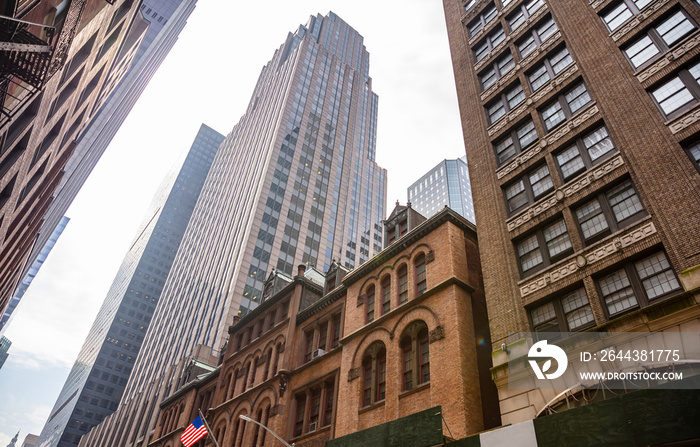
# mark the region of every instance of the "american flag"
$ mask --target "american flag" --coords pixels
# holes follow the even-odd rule
[[[182,435],[180,439],[184,446],[185,447],[190,447],[196,443],[200,439],[208,434],[206,427],[203,422],[199,415],[186,429]]]

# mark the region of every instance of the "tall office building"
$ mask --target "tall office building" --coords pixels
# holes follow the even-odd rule
[[[408,200],[414,209],[426,217],[431,217],[447,206],[472,222],[475,222],[474,212],[466,156],[453,160],[444,160],[429,171],[407,189]]]
[[[443,0],[472,184],[479,186],[473,192],[493,351],[493,374],[499,389],[503,424],[522,422],[573,406],[571,389],[556,395],[555,390],[508,390],[508,356],[524,355],[501,345],[516,346],[525,332],[608,331],[645,331],[697,332],[700,277],[700,83],[700,7],[691,0],[469,0]],[[647,415],[625,416],[630,431],[614,442],[658,446],[677,440],[683,430],[663,429],[662,414],[684,415],[681,402],[667,402]],[[619,417],[619,407],[593,407],[585,414],[588,419]],[[598,424],[597,439],[606,439],[606,424]],[[652,443],[647,436],[652,426],[661,427]],[[684,395],[697,400],[697,390]]]
[[[217,150],[224,137],[203,124],[181,166],[174,167],[164,180],[153,200],[135,239],[120,268],[44,428],[36,445],[44,447],[55,446],[66,447],[78,444],[80,437],[116,409],[131,372],[167,277]]]
[[[0,318],[0,336],[4,333],[11,320],[13,314],[21,300],[44,263],[55,244],[63,232],[70,219],[64,215],[55,228],[51,235],[45,243],[35,260],[30,267],[15,291],[4,312]]]
[[[262,298],[263,282],[274,269],[291,277],[295,265],[309,263],[325,271],[334,259],[346,267],[356,267],[382,249],[382,220],[385,211],[386,171],[375,163],[377,100],[369,73],[369,56],[358,33],[334,14],[312,16],[307,24],[292,32],[263,69],[246,112],[221,146],[173,266],[158,307],[118,411],[81,441],[82,445],[119,446],[145,446],[150,442],[158,415],[160,400],[178,387],[184,367],[189,365],[196,347],[201,355],[214,350],[214,362],[226,339],[234,317],[256,307]]]
[[[1,337],[0,338],[0,367],[1,369],[4,364],[9,355],[8,352],[11,345],[12,344],[10,340],[4,336],[3,336]]]
[[[196,6],[196,0],[144,0],[140,7],[141,14],[148,27],[124,76],[113,89],[105,90],[106,94],[112,91],[104,102],[95,116],[76,140],[76,146],[64,169],[64,175],[54,193],[54,199],[45,215],[35,246],[29,258],[30,265],[39,254],[39,252],[58,224],[118,130],[154,74],[175,43],[189,16]]]
[[[21,0],[1,2],[0,7],[0,187],[0,311],[4,311],[23,275],[32,263],[27,260],[35,244],[39,251],[46,241],[36,244],[36,237],[55,190],[62,178],[64,169],[75,148],[74,143],[128,67],[149,24],[137,13],[138,1],[130,0]],[[55,225],[47,233],[47,239],[55,229]]]

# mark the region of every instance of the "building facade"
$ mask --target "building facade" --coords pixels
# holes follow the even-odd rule
[[[294,279],[277,272],[269,278],[263,303],[230,328],[230,340],[217,369],[186,384],[162,401],[162,410],[151,447],[178,446],[180,435],[201,409],[220,446],[275,445],[277,441],[255,424],[240,419],[240,414],[256,420],[297,446],[323,446],[326,442],[441,406],[437,420],[438,440],[443,443],[442,432],[457,439],[499,424],[495,392],[489,376],[490,354],[489,344],[477,342],[483,337],[488,338],[475,227],[448,208],[432,218],[419,222],[405,234],[359,268],[350,271],[334,263],[325,275],[302,264]],[[397,225],[406,220],[408,207],[398,207],[388,220]],[[396,445],[417,446],[424,434],[418,432]]]
[[[470,180],[465,156],[454,160],[444,160],[407,188],[407,197],[413,208],[425,217],[431,217],[446,206],[450,208],[470,221],[475,222]]]
[[[135,239],[118,272],[75,363],[43,429],[37,445],[44,447],[55,446],[66,447],[78,444],[80,437],[116,410],[147,331],[167,277],[216,152],[224,136],[203,124],[181,165],[177,166],[167,175],[153,200]]]
[[[0,309],[4,310],[28,266],[27,261],[53,194],[63,175],[63,170],[75,147],[74,141],[93,117],[117,80],[121,78],[147,28],[147,23],[136,14],[139,2],[131,0],[43,0],[37,1],[3,1],[3,10],[0,61],[0,96],[3,106],[0,117]],[[55,226],[46,233],[49,237]]]
[[[102,94],[99,109],[77,138],[73,154],[64,167],[64,175],[55,191],[53,200],[45,215],[36,243],[29,258],[29,265],[39,256],[39,251],[56,227],[113,138],[160,65],[175,43],[189,16],[196,6],[196,0],[144,0],[140,6],[140,14],[143,19],[143,24],[148,26],[132,60],[122,60],[119,65],[126,71],[123,77],[111,78],[113,84]]]
[[[472,184],[479,237],[494,361],[492,373],[499,390],[502,423],[530,423],[553,408],[566,409],[572,402],[573,390],[509,390],[509,360],[528,354],[514,348],[528,332],[624,331],[697,332],[700,327],[700,189],[698,100],[700,11],[696,2],[681,0],[597,0],[589,2],[566,0],[443,0]],[[664,442],[680,441],[681,431],[667,430]],[[669,406],[666,414],[679,413],[679,407]],[[697,389],[686,394],[697,400]]]
[[[382,249],[381,221],[385,209],[386,171],[375,163],[376,122],[378,99],[369,76],[369,57],[360,34],[333,13],[311,17],[308,23],[291,33],[262,70],[246,112],[225,140],[215,160],[170,275],[149,332],[118,411],[89,435],[103,446],[146,446],[153,437],[158,416],[157,403],[176,389],[182,372],[197,346],[206,346],[218,357],[235,317],[255,309],[262,299],[264,282],[273,268],[290,277],[296,264],[315,265],[326,270],[336,258],[344,267],[354,267]],[[176,328],[171,321],[181,322]]]
[[[64,215],[49,238],[44,245],[14,293],[3,314],[0,320],[0,336],[4,333],[12,317],[13,313],[48,256],[60,236],[63,232],[70,219]]]
[[[4,363],[9,356],[8,352],[11,345],[12,344],[10,340],[4,336],[3,336],[1,337],[0,338],[0,367],[1,369],[4,364]]]

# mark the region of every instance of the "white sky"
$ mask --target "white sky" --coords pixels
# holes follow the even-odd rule
[[[441,160],[465,155],[442,6],[442,1],[414,0],[394,2],[383,0],[273,0],[263,1],[201,0],[176,44],[67,213],[71,221],[21,303],[5,335],[13,342],[8,360],[0,371],[0,446],[5,446],[20,428],[19,446],[27,433],[39,434],[50,412],[157,186],[182,151],[187,150],[202,122],[226,135],[244,112],[261,69],[290,32],[307,22],[309,15],[333,11],[362,34],[370,57],[370,75],[373,79],[373,89],[379,96],[377,162],[388,171],[387,214],[391,211],[396,200],[406,203],[406,188]]]

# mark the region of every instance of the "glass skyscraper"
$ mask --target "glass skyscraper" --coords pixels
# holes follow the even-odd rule
[[[157,419],[159,401],[179,386],[183,368],[191,362],[195,352],[201,354],[207,349],[214,360],[227,338],[234,317],[256,307],[261,300],[264,279],[275,269],[291,276],[297,264],[306,263],[324,271],[334,260],[349,268],[357,266],[382,250],[382,225],[386,204],[386,171],[375,163],[376,124],[378,101],[369,76],[369,57],[360,34],[334,14],[312,16],[306,25],[291,33],[263,68],[246,111],[221,146],[186,233],[118,411],[80,441],[82,446],[146,446]]]
[[[429,171],[407,189],[408,198],[413,208],[427,218],[433,216],[446,205],[470,221],[475,222],[470,182],[467,167],[466,156],[452,160],[444,160]]]
[[[52,446],[66,447],[78,444],[80,437],[116,410],[159,299],[167,277],[216,152],[224,136],[206,126],[202,125],[184,161],[171,170],[162,183],[152,202],[134,241],[126,255],[84,344],[36,445],[46,447]]]

